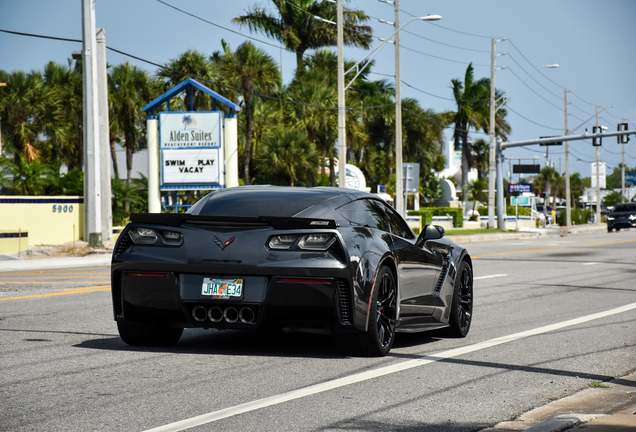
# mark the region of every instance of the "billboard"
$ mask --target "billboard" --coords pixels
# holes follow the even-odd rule
[[[598,172],[599,186],[602,190],[606,188],[606,165],[604,162],[600,162]],[[591,165],[591,187],[596,188],[597,173],[596,168],[596,164],[594,161]]]
[[[625,185],[630,185],[628,186],[636,185],[636,171],[625,171]]]
[[[211,112],[164,112],[159,114],[161,165],[161,190],[182,189],[194,190],[199,189],[212,189],[224,186],[224,160],[222,136],[222,129],[223,113],[218,111]]]

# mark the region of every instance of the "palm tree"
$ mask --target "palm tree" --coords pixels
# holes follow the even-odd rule
[[[156,74],[158,89],[155,91],[160,94],[179,84],[187,78],[191,78],[198,81],[215,90],[218,90],[216,83],[219,78],[215,65],[203,54],[195,50],[189,50],[179,55],[177,58],[169,60],[167,67],[159,69]],[[174,102],[181,109],[185,111],[212,110],[212,101],[209,96],[195,89],[192,93],[192,101],[189,92],[185,92],[184,98],[175,98]],[[227,91],[223,91],[227,96]]]
[[[0,81],[7,82],[6,86],[0,88],[0,116],[2,120],[2,136],[5,152],[12,154],[14,163],[19,164],[23,155],[28,162],[39,158],[39,153],[37,147],[44,129],[43,125],[57,120],[60,115],[60,103],[55,97],[55,91],[50,87],[46,86],[43,76],[38,72],[25,73],[21,71],[17,71],[10,74],[0,70]]]
[[[306,0],[272,0],[277,10],[273,14],[258,5],[252,9],[248,9],[247,13],[232,20],[242,26],[246,26],[252,31],[258,31],[281,42],[287,50],[297,53],[297,71],[304,70],[303,55],[309,49],[316,49],[328,46],[337,46],[337,30],[335,25],[315,19],[319,17],[335,23],[337,14],[336,5],[328,1]],[[372,39],[372,27],[359,24],[368,21],[369,17],[362,11],[345,9],[343,14],[344,28],[344,44],[350,46],[366,49],[370,47]]]
[[[113,68],[108,76],[109,90],[110,129],[123,136],[124,145],[126,152],[127,182],[130,183],[132,176],[133,153],[137,149],[144,125],[143,121],[142,108],[150,99],[150,79],[147,72],[127,62]],[[129,211],[129,202],[126,200],[126,211]]]
[[[576,207],[576,204],[581,196],[583,195],[585,188],[583,181],[579,173],[575,173],[570,176],[570,190],[572,197],[572,206]]]
[[[478,174],[478,178],[480,179],[484,178],[489,166],[489,143],[482,139],[478,139],[473,143],[472,147],[474,159],[474,165],[476,166]]]
[[[469,128],[481,129],[485,132],[489,130],[490,86],[490,79],[486,78],[475,80],[474,75],[474,70],[471,63],[467,68],[463,83],[457,79],[451,80],[453,94],[457,107],[452,120],[455,126],[454,131],[454,143],[455,149],[462,148],[462,186],[466,183],[468,172],[473,165],[472,146],[468,138]],[[510,130],[510,126],[505,120],[507,111],[500,105],[496,110],[495,125],[495,134],[503,139]],[[501,91],[496,91],[496,100],[502,96]]]
[[[41,124],[43,132],[49,139],[41,146],[47,160],[58,163],[64,163],[70,168],[81,168],[83,164],[83,139],[82,135],[83,119],[83,97],[82,76],[76,69],[71,67],[71,60],[67,67],[50,61],[44,69],[45,86],[53,92],[54,98],[59,105],[59,111],[54,111],[44,118]]]
[[[555,196],[558,192],[558,185],[560,174],[552,167],[547,166],[542,169],[538,175],[534,178],[532,183],[535,190],[542,191],[549,196]]]
[[[488,197],[487,192],[488,186],[484,179],[477,179],[467,183],[463,190],[464,192],[464,198],[468,201],[473,201],[473,215],[474,213],[477,200],[478,201],[484,203],[487,201]]]
[[[252,101],[255,93],[262,94],[273,94],[278,88],[280,81],[280,75],[278,67],[274,60],[264,50],[257,48],[250,42],[245,42],[232,52],[226,42],[222,40],[223,48],[223,53],[215,52],[212,57],[221,75],[221,80],[226,84],[242,91],[242,98],[244,103],[245,123],[244,175],[245,184],[250,184],[250,166],[252,146]]]
[[[334,144],[337,133],[337,111],[332,108],[337,108],[337,88],[333,84],[329,72],[321,68],[311,68],[305,73],[297,74],[294,80],[287,89],[286,93],[291,100],[304,103],[293,105],[293,122],[300,125],[306,130],[307,137],[321,154],[321,174],[325,174],[325,159],[330,157],[330,166],[335,156],[335,148]]]
[[[455,125],[454,134],[454,143],[455,149],[462,148],[462,171],[461,184],[462,188],[466,183],[469,169],[472,164],[472,151],[470,142],[468,140],[469,129],[472,127],[476,128],[488,121],[489,82],[485,78],[475,81],[474,76],[474,70],[471,63],[466,70],[465,77],[463,82],[457,79],[451,79],[453,95],[457,106],[457,110],[453,121]]]
[[[289,186],[293,186],[300,180],[304,180],[304,184],[315,183],[319,165],[319,154],[312,142],[310,142],[304,134],[297,130],[283,129],[276,133],[271,135],[264,141],[255,158],[257,166],[262,173],[269,177],[279,176],[285,178]]]

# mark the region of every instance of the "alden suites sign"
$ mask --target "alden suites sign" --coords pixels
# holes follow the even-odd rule
[[[164,112],[159,114],[161,161],[161,189],[207,189],[224,186],[222,128],[223,113],[218,111],[211,112]]]

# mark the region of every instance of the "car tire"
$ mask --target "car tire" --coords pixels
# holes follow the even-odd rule
[[[180,338],[183,332],[183,328],[168,328],[134,323],[126,321],[118,321],[117,325],[120,336],[123,341],[129,345],[136,346],[155,346],[159,347],[172,346],[176,344]]]
[[[608,226],[607,231],[611,233],[613,230],[613,228],[609,227]]]
[[[460,264],[454,286],[454,291],[449,321],[449,327],[445,328],[442,333],[445,337],[460,338],[466,337],[470,329],[473,315],[473,276],[471,267],[465,260]]]
[[[385,356],[389,353],[395,338],[397,314],[397,287],[393,273],[388,267],[383,266],[378,273],[374,287],[368,319],[368,328],[365,332],[347,333],[337,333],[333,334],[334,343],[338,351],[346,355],[377,357]]]

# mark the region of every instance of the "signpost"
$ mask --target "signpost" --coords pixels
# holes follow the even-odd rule
[[[163,112],[159,114],[160,134],[161,166],[161,190],[185,189],[192,190],[208,189],[224,186],[224,178],[222,170],[223,159],[222,121],[222,113],[218,111],[211,112]]]
[[[525,206],[529,205],[529,197],[525,196],[518,196],[519,194],[524,193],[532,193],[532,184],[525,184],[519,183],[517,184],[509,184],[508,187],[509,194],[514,194],[511,201],[511,204],[515,205],[515,216],[516,226],[515,230],[519,232],[518,219],[518,206],[520,205]]]

